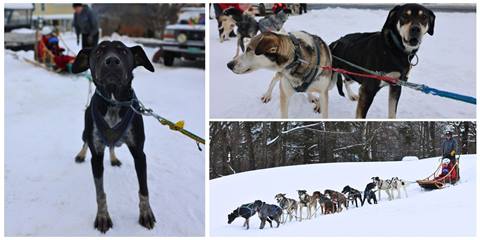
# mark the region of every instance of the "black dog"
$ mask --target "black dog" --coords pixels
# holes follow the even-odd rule
[[[433,12],[424,6],[417,4],[407,4],[394,7],[389,13],[381,32],[361,33],[355,33],[347,35],[330,44],[331,54],[341,58],[370,70],[384,73],[391,77],[398,78],[406,81],[411,67],[417,63],[414,59],[422,41],[423,36],[427,33],[433,36],[434,30],[435,16]],[[351,100],[358,100],[356,115],[357,118],[365,118],[375,96],[381,87],[386,86],[385,82],[369,78],[345,75],[345,82],[347,93]],[[396,118],[398,101],[401,93],[401,87],[396,85],[390,85],[388,118]],[[341,68],[354,72],[363,72],[356,68],[346,63],[334,58],[332,67]],[[361,86],[359,90],[359,96],[354,95],[350,88],[351,80],[358,82]],[[342,80],[337,77],[337,85],[340,96],[344,96],[342,84]]]
[[[352,188],[348,185],[343,188],[342,193],[347,195],[347,199],[352,202],[352,206],[354,201],[356,207],[358,207],[358,204],[357,199],[359,199],[361,204],[362,200],[361,192],[353,188]]]
[[[266,203],[259,200],[257,200],[253,203],[254,209],[256,212],[257,210],[260,220],[261,220],[260,229],[263,229],[267,221],[268,223],[269,221],[270,227],[274,227],[272,225],[272,220],[276,222],[277,224],[276,228],[278,228],[280,224],[280,219],[283,211],[282,210],[279,206],[271,204],[266,204]]]
[[[369,204],[373,204],[371,202],[372,199],[375,205],[376,203],[377,205],[377,201],[375,193],[376,184],[372,182],[372,183],[367,184],[364,193],[364,197],[362,201],[361,202],[361,206],[363,206],[366,199]]]
[[[90,69],[96,89],[89,106],[85,112],[85,126],[82,137],[83,141],[87,143],[92,155],[91,163],[96,191],[97,206],[98,208],[94,227],[104,234],[112,227],[112,222],[107,209],[106,196],[103,186],[103,160],[105,147],[114,147],[126,143],[133,157],[139,185],[140,212],[139,223],[148,229],[152,229],[156,220],[150,207],[148,195],[146,158],[143,151],[145,136],[142,116],[132,111],[132,107],[139,109],[135,94],[131,86],[133,76],[132,72],[135,67],[142,66],[153,73],[154,69],[140,45],[129,48],[119,41],[104,41],[92,49],[82,49],[77,56],[72,68],[72,73],[79,73]]]
[[[227,8],[222,14],[230,16],[236,21],[237,31],[237,50],[236,57],[239,53],[239,46],[243,52],[245,52],[244,39],[247,38],[253,38],[259,32],[259,27],[258,23],[253,16],[247,14],[243,14],[241,10],[234,8]]]
[[[249,218],[255,215],[256,211],[254,208],[254,203],[248,203],[250,204],[246,204],[242,205],[233,211],[228,216],[228,224],[231,224],[237,217],[241,217],[245,218],[245,223],[244,221],[243,227],[246,227],[247,231],[249,228]]]

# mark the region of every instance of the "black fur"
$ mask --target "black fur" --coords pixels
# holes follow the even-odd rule
[[[366,199],[369,204],[373,204],[371,202],[372,199],[374,204],[377,204],[377,201],[375,193],[376,184],[372,182],[372,183],[367,184],[364,193],[364,197],[362,200],[361,205],[363,206]]]
[[[353,188],[352,188],[348,185],[343,188],[342,193],[347,195],[347,199],[352,202],[352,206],[354,202],[355,204],[355,206],[358,207],[358,204],[357,199],[361,200],[360,201],[360,203],[362,203],[362,199],[361,192]]]
[[[228,224],[230,224],[238,217],[243,217],[245,220],[244,227],[245,225],[246,229],[249,229],[249,218],[255,215],[256,211],[254,208],[253,203],[248,203],[250,204],[245,204],[239,207],[233,211],[228,216]]]

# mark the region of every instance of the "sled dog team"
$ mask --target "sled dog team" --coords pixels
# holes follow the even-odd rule
[[[350,204],[358,208],[360,203],[362,207],[366,201],[370,204],[377,204],[376,192],[378,192],[378,200],[381,200],[381,192],[383,191],[387,194],[388,200],[393,200],[395,196],[394,192],[397,191],[397,198],[401,198],[401,189],[403,188],[406,197],[408,197],[406,186],[410,183],[397,177],[385,180],[378,177],[372,177],[372,182],[368,183],[363,192],[346,185],[341,192],[328,189],[323,192],[315,191],[310,195],[304,190],[297,190],[298,194],[298,200],[289,198],[283,193],[278,193],[274,197],[278,205],[266,203],[258,199],[252,203],[243,204],[228,215],[228,224],[230,224],[238,217],[242,217],[246,220],[242,226],[249,230],[249,218],[257,213],[261,221],[260,230],[265,227],[267,221],[272,228],[272,221],[276,222],[277,229],[280,224],[290,221],[294,218],[299,221],[316,217],[320,214],[325,215],[340,212],[345,208],[347,210]],[[302,215],[304,207],[307,214],[305,218]]]
[[[365,118],[375,96],[382,87],[389,86],[388,113],[388,118],[396,118],[397,107],[401,92],[401,86],[372,78],[372,76],[356,75],[350,73],[365,74],[367,69],[380,75],[407,81],[411,68],[418,63],[417,54],[425,34],[434,35],[435,14],[430,9],[418,4],[396,5],[389,13],[381,31],[365,33],[352,33],[344,36],[328,45],[319,36],[303,31],[287,33],[283,30],[283,24],[288,20],[288,13],[281,11],[267,19],[263,19],[258,22],[248,13],[243,13],[239,10],[226,10],[219,18],[219,29],[221,42],[226,39],[237,26],[237,51],[233,59],[226,65],[234,74],[245,74],[261,69],[269,69],[275,72],[267,90],[261,98],[262,102],[266,103],[270,101],[273,88],[280,81],[280,110],[282,118],[288,118],[288,99],[296,93],[307,93],[308,99],[314,106],[314,111],[322,114],[322,118],[328,118],[328,93],[336,84],[339,95],[344,96],[343,84],[349,100],[358,101],[355,114],[356,118]],[[361,84],[357,95],[350,86],[354,82]],[[246,47],[244,42],[245,38],[251,38]],[[344,73],[338,73],[338,69],[343,69]],[[243,51],[239,55],[239,48]]]

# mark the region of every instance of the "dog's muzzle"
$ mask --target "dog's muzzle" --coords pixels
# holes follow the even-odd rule
[[[233,70],[235,66],[235,61],[231,60],[233,61],[228,62],[227,65],[228,68],[233,71]]]

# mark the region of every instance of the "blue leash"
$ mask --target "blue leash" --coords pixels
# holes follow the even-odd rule
[[[459,94],[452,92],[436,89],[423,84],[419,84],[408,82],[402,80],[398,80],[398,85],[404,86],[424,93],[451,99],[467,103],[476,105],[476,98],[469,96]]]
[[[424,93],[451,99],[471,104],[476,105],[476,98],[474,97],[463,95],[457,93],[436,89],[423,84],[418,84],[405,81],[398,79],[397,85],[407,87]],[[332,55],[334,58],[351,66],[367,73],[377,75],[385,75],[382,73],[370,70],[350,62],[342,58]]]

